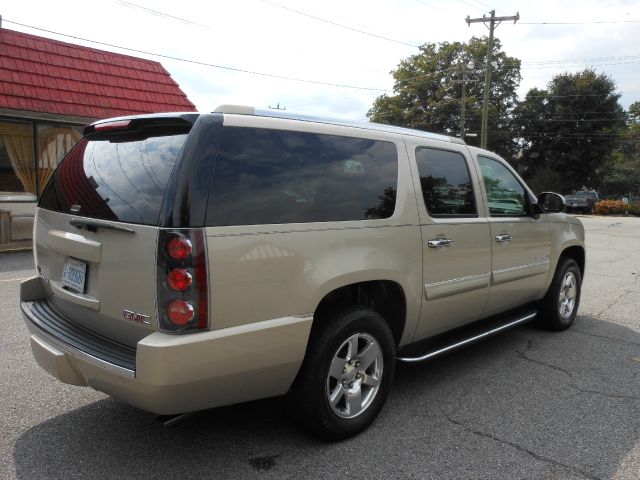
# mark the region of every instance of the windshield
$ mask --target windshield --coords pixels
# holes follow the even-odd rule
[[[186,139],[187,134],[159,136],[116,142],[112,140],[83,138],[69,153],[55,172],[42,197],[39,206],[45,209],[100,219],[147,225],[157,225],[163,198],[172,171],[179,153]]]

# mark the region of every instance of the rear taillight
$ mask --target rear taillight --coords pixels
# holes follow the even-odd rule
[[[208,317],[208,280],[205,243],[203,230],[198,229],[190,230],[161,230],[159,236],[157,259],[157,279],[158,315],[161,329],[172,333],[188,333],[207,330],[209,326]]]
[[[173,325],[180,326],[186,326],[194,318],[195,314],[193,306],[187,301],[178,299],[171,302],[167,308],[167,316]]]
[[[184,260],[188,258],[192,253],[193,248],[190,240],[182,235],[176,235],[169,241],[167,249],[170,257],[175,260]]]
[[[177,268],[172,270],[168,273],[167,278],[168,284],[171,289],[177,291],[184,291],[189,288],[192,283],[192,277],[190,273],[185,269]]]

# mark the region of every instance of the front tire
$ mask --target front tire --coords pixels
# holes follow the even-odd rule
[[[341,440],[357,434],[369,426],[377,416],[385,402],[389,392],[395,369],[395,342],[389,326],[378,313],[368,308],[358,306],[343,309],[317,318],[311,336],[303,364],[287,398],[289,409],[295,420],[310,433],[325,440]]]
[[[573,323],[575,319],[579,305],[582,279],[580,270],[575,260],[567,257],[561,257],[558,263],[554,277],[547,293],[540,305],[540,310],[537,317],[538,324],[544,328],[551,330],[558,331],[564,330],[570,327]]]

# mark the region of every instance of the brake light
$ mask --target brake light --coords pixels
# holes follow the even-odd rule
[[[168,283],[171,289],[178,291],[183,291],[187,289],[192,283],[192,277],[189,272],[185,269],[174,269],[169,272],[168,277]]]
[[[175,300],[170,303],[167,309],[167,314],[169,319],[173,324],[177,326],[182,327],[186,325],[194,318],[195,312],[193,306],[189,303],[183,300]]]
[[[94,131],[101,131],[99,132],[112,130],[123,129],[129,127],[131,120],[122,120],[118,121],[112,121],[98,124],[94,126]]]
[[[188,238],[186,238],[183,236],[176,236],[172,238],[168,245],[168,252],[170,257],[175,260],[184,260],[188,258],[192,253],[193,249],[192,245]]]
[[[206,252],[203,229],[191,230],[161,230],[159,236],[157,259],[158,264],[157,277],[158,316],[161,329],[172,333],[189,333],[208,329],[209,325],[208,316],[208,282]]]

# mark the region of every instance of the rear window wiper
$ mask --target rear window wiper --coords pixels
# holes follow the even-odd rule
[[[86,227],[90,231],[97,231],[98,228],[104,229],[121,231],[129,233],[136,233],[133,229],[91,219],[73,218],[69,221],[69,224],[77,228],[81,228]]]

